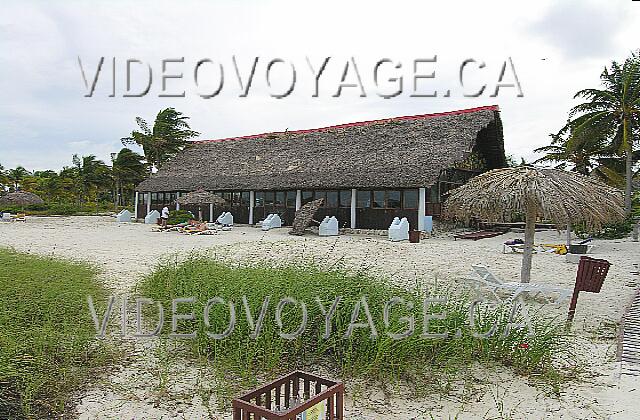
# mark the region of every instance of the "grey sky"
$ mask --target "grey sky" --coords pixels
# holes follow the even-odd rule
[[[119,139],[135,128],[134,118],[139,115],[151,122],[160,108],[172,106],[190,116],[192,128],[202,133],[202,138],[217,138],[274,131],[299,129],[394,116],[437,112],[493,104],[501,106],[508,154],[533,158],[532,150],[548,142],[547,134],[558,130],[574,102],[572,96],[578,89],[598,85],[599,72],[613,59],[621,60],[640,45],[640,2],[605,0],[601,1],[479,2],[427,2],[329,1],[310,3],[297,1],[177,2],[98,2],[62,1],[52,4],[34,1],[4,2],[0,22],[0,163],[6,167],[22,165],[30,169],[57,169],[70,164],[72,153],[93,154],[104,160],[121,147]],[[224,64],[225,82],[221,95],[208,100],[200,98],[192,78],[195,61],[206,57]],[[298,81],[291,96],[280,100],[270,97],[265,77],[266,62],[277,57],[295,63]],[[149,94],[142,98],[123,98],[125,59],[134,57],[152,66],[154,78]],[[401,71],[381,73],[382,80],[395,75],[404,77],[404,93],[393,99],[379,98],[373,80],[373,64],[384,57],[403,64]],[[116,98],[109,97],[111,82],[108,64],[100,76],[94,97],[86,98],[77,56],[86,63],[90,78],[100,56],[116,57]],[[158,98],[162,58],[185,57],[184,65],[174,67],[185,74],[184,80],[172,84],[174,90],[186,90],[186,98]],[[421,91],[439,90],[439,98],[410,97],[413,58],[428,58],[438,55],[437,65],[424,67],[425,72],[436,71],[436,79],[421,82]],[[504,60],[511,56],[525,97],[517,98],[515,89],[503,89],[497,98],[489,97]],[[345,61],[354,56],[368,96],[362,99],[359,88],[344,88],[341,98],[333,98]],[[467,57],[486,62],[484,70],[470,69],[466,80],[472,86],[489,85],[480,98],[464,98],[458,82],[458,68]],[[238,97],[240,90],[231,59],[237,55],[240,68],[247,72],[255,55],[260,57],[253,86],[247,98]],[[313,98],[313,78],[306,62],[307,55],[316,66],[327,56],[333,57],[320,83],[320,98]],[[274,69],[272,90],[286,90],[289,74],[282,67]],[[144,84],[139,67],[134,70],[134,89]],[[441,96],[448,88],[453,91],[449,99]]]

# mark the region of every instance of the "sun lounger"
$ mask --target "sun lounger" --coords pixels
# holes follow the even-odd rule
[[[0,220],[0,221],[5,222],[9,222],[13,221],[12,215],[10,213],[6,212],[4,212],[3,214],[2,212],[2,217]]]
[[[509,300],[513,300],[520,297],[521,293],[528,293],[531,297],[535,298],[539,296],[554,297],[554,299],[546,299],[560,303],[570,298],[572,294],[571,290],[563,288],[532,283],[508,282],[504,282],[497,277],[486,267],[482,265],[472,265],[473,270],[468,279],[476,282],[489,289],[494,296],[499,300],[504,300],[497,294],[501,292],[507,295]]]
[[[26,214],[22,213],[20,213],[13,217],[13,221],[17,221],[26,222]]]
[[[488,231],[484,230],[482,231],[472,232],[466,234],[454,235],[454,240],[461,239],[467,239],[476,241],[477,240],[494,237],[502,235],[507,231]]]
[[[567,252],[566,245],[562,244],[534,244],[533,249],[533,253],[555,253],[561,255],[565,255]],[[520,243],[513,244],[505,243],[503,245],[503,253],[524,253],[524,244]]]

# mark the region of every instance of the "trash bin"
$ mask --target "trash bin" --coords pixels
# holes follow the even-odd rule
[[[588,245],[581,245],[577,244],[575,245],[571,244],[573,245],[569,245],[569,253],[574,254],[586,254],[588,249]]]
[[[580,260],[576,281],[576,288],[581,291],[596,293],[599,293],[606,277],[611,264],[607,260],[601,259],[596,259],[584,256]]]
[[[325,418],[330,419],[343,420],[344,400],[344,384],[300,371],[296,371],[250,392],[232,401],[233,419],[238,420],[248,419],[279,420],[287,420],[300,418],[313,419]]]
[[[419,243],[420,241],[420,234],[421,232],[416,230],[412,230],[410,231],[409,232],[409,242],[412,243]]]

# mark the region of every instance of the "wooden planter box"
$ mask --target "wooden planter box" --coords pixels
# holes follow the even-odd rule
[[[296,416],[315,406],[324,402],[326,407],[323,419],[336,420],[343,420],[344,394],[344,387],[343,383],[326,379],[300,371],[296,371],[252,391],[232,401],[233,415],[233,420],[295,420]]]

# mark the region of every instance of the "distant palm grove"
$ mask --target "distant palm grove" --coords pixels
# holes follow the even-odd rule
[[[132,206],[135,186],[149,176],[153,168],[158,168],[183,148],[187,140],[200,134],[191,130],[187,122],[187,118],[171,107],[159,112],[151,128],[141,117],[135,118],[139,129],[120,139],[124,145],[138,145],[143,149],[144,157],[124,146],[118,153],[112,153],[110,165],[92,155],[83,156],[73,155],[70,166],[65,166],[60,170],[30,171],[21,166],[11,169],[6,169],[0,164],[0,195],[19,190],[32,192],[40,196],[47,204],[33,206],[30,211],[60,214],[105,211],[120,207]]]
[[[587,88],[576,93],[574,97],[583,101],[569,110],[567,123],[557,133],[551,134],[551,144],[534,150],[545,155],[534,163],[544,163],[598,178],[625,191],[625,208],[628,215],[632,213],[632,198],[640,183],[638,165],[640,158],[639,142],[640,132],[640,51],[632,53],[623,63],[613,62],[601,73],[601,87]],[[200,134],[190,128],[187,117],[171,107],[158,112],[152,127],[141,117],[136,118],[137,129],[121,139],[124,146],[136,145],[142,148],[142,156],[125,147],[113,154],[110,164],[97,159],[94,155],[72,157],[72,164],[57,171],[51,170],[31,172],[21,166],[8,170],[0,165],[0,194],[21,190],[37,193],[47,204],[41,210],[68,214],[79,211],[103,210],[132,204],[135,186],[147,177],[155,168],[159,168],[184,148],[188,140]]]

